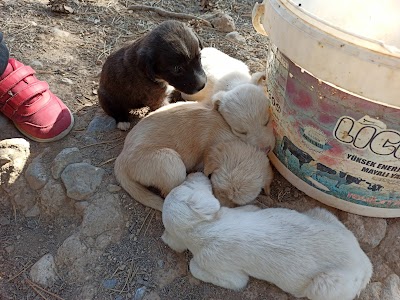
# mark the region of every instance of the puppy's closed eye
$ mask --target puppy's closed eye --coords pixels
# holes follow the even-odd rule
[[[240,135],[247,135],[247,132],[245,131],[239,131],[235,129],[233,129],[234,133]]]

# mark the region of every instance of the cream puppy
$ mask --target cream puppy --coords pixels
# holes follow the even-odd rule
[[[193,276],[203,281],[227,288],[238,290],[246,286],[250,276],[273,283],[283,290],[297,297],[306,297],[313,300],[352,300],[367,286],[372,274],[372,264],[360,247],[355,237],[334,215],[323,209],[318,208],[302,213],[292,210],[279,208],[261,209],[251,205],[234,208],[221,207],[218,201],[212,194],[211,183],[203,173],[195,173],[189,175],[185,182],[171,191],[165,200],[162,218],[165,230],[162,236],[163,241],[178,253],[188,249],[194,254],[190,264],[190,270]]]
[[[180,184],[185,180],[187,171],[192,171],[201,169],[203,165],[203,159],[211,146],[219,142],[239,139],[264,151],[271,148],[271,144],[275,141],[270,137],[270,127],[269,102],[261,88],[252,84],[243,84],[227,92],[219,92],[213,99],[214,107],[210,108],[195,102],[181,103],[166,106],[150,114],[139,122],[127,135],[123,149],[115,163],[115,174],[122,187],[136,200],[143,204],[162,211],[163,199],[151,191],[147,187],[154,187],[160,190],[162,196],[166,196],[172,189]]]
[[[243,62],[230,56],[215,48],[211,47],[206,47],[201,50],[201,59],[202,65],[207,77],[207,81],[205,87],[197,93],[189,95],[190,94],[181,93],[183,99],[190,101],[194,101],[211,104],[211,97],[219,91],[228,91],[240,84],[247,83],[260,84],[263,79],[265,79],[265,72],[261,72],[251,75],[248,66]]]
[[[222,142],[213,146],[204,159],[204,172],[211,180],[214,195],[220,202],[224,206],[233,206],[233,204],[244,205],[249,203],[255,199],[260,193],[262,188],[268,195],[270,192],[270,187],[273,177],[273,172],[268,158],[265,153],[254,147],[239,140]],[[273,135],[272,128],[269,134]]]

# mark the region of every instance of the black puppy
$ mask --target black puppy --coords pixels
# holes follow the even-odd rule
[[[103,66],[98,92],[99,102],[106,113],[116,119],[118,128],[125,131],[130,127],[129,118],[130,110],[148,106],[150,110],[154,110],[168,103],[168,97],[172,90],[171,86],[180,91],[187,94],[195,94],[205,86],[206,76],[201,64],[200,55],[201,43],[194,31],[181,22],[170,20],[162,23],[148,34],[129,45],[118,50],[109,56]]]

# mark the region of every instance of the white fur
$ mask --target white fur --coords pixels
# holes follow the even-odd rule
[[[250,83],[259,84],[260,80],[265,77],[265,72],[256,73],[252,76],[247,65],[243,62],[230,56],[215,48],[211,47],[206,47],[201,50],[201,60],[203,68],[207,76],[206,86],[198,93],[191,95],[181,93],[183,99],[190,101],[196,101],[208,104],[211,103],[212,96],[219,91],[227,91],[232,89],[238,85],[245,83]]]
[[[353,300],[367,284],[372,274],[372,264],[360,247],[354,235],[333,215],[324,209],[316,208],[304,213],[282,208],[260,209],[251,205],[234,208],[220,207],[218,200],[212,194],[211,185],[207,177],[201,173],[195,173],[188,176],[183,184],[173,189],[165,199],[162,217],[165,229],[162,239],[173,249],[180,252],[188,249],[194,254],[190,264],[190,269],[193,275],[200,280],[224,287],[237,290],[245,287],[250,276],[273,283],[285,291],[297,297],[306,297],[313,300]]]

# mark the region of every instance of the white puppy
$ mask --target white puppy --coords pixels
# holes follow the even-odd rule
[[[226,54],[218,49],[211,47],[206,47],[201,50],[201,59],[202,65],[207,77],[207,81],[205,87],[197,93],[190,95],[183,93],[181,93],[183,99],[190,101],[194,101],[211,104],[211,97],[219,91],[227,91],[232,89],[240,84],[247,83],[260,84],[261,81],[265,79],[265,72],[258,72],[251,75],[248,67],[245,63]]]
[[[334,215],[323,209],[317,208],[303,213],[281,208],[261,209],[250,205],[234,208],[221,207],[218,201],[212,194],[210,181],[202,172],[189,175],[182,185],[173,189],[165,200],[162,218],[165,228],[162,240],[178,253],[188,249],[194,254],[190,264],[190,270],[194,277],[223,287],[237,290],[245,287],[250,276],[273,283],[285,291],[297,297],[307,297],[314,300],[353,300],[367,284],[372,274],[372,264],[360,247],[355,237]]]
[[[210,177],[214,194],[223,206],[232,206],[233,204],[244,205],[249,203],[255,199],[260,193],[262,188],[268,195],[270,192],[270,187],[273,177],[273,172],[268,158],[266,154],[258,149],[239,140],[232,140],[234,141],[222,142],[217,144],[211,148],[204,160],[204,171],[205,175]],[[269,134],[273,135],[272,128]]]

